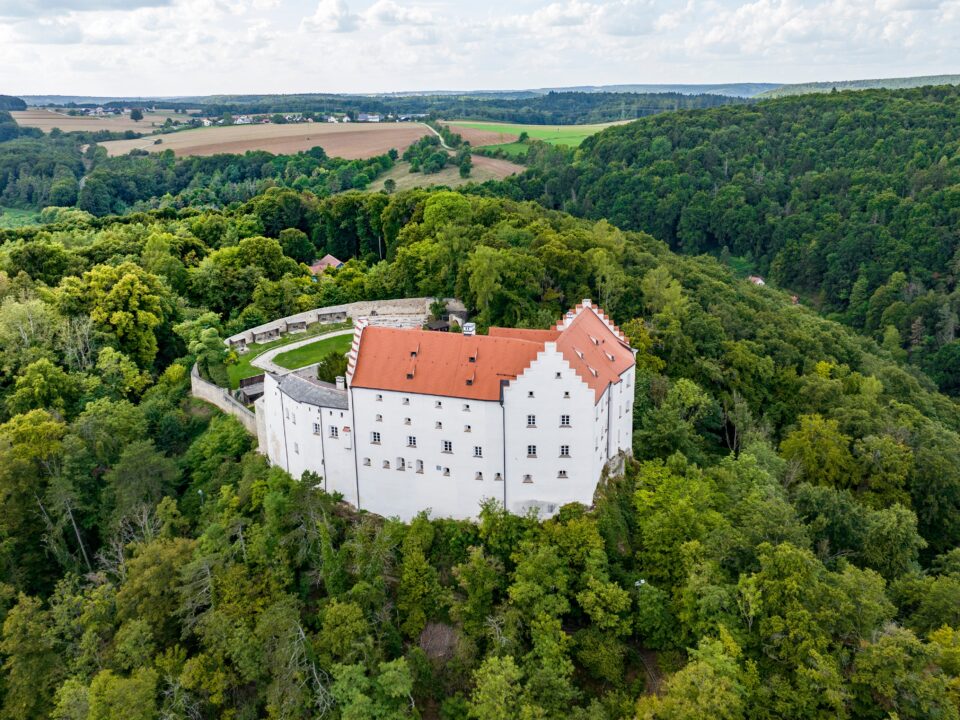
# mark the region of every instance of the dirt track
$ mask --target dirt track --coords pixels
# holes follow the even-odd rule
[[[288,154],[306,150],[316,146],[323,147],[329,156],[353,159],[377,156],[395,148],[400,152],[428,131],[426,127],[418,123],[346,124],[320,123],[302,123],[298,124],[261,124],[193,129],[160,136],[161,144],[154,144],[156,137],[102,143],[110,155],[121,155],[138,148],[156,152],[171,149],[178,156],[192,155],[205,156],[223,153],[242,153],[248,150],[263,150],[276,154]]]

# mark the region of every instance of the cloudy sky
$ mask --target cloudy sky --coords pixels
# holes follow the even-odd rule
[[[275,92],[363,92],[439,89],[505,89],[590,84],[835,80],[960,72],[960,0],[680,0],[323,0],[0,0],[0,93],[41,94],[166,95]]]

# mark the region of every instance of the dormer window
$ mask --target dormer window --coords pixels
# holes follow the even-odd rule
[[[410,352],[410,357],[412,358],[416,358],[417,356],[417,352],[418,351],[414,350]]]
[[[414,378],[414,374],[413,372],[409,372],[407,373],[406,374],[406,379],[411,380]]]
[[[615,358],[612,353],[606,352],[605,353],[609,361],[614,362],[615,360]]]
[[[468,361],[471,363],[475,363],[476,361],[476,356],[469,356]]]

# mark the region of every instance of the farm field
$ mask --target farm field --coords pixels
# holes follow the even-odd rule
[[[468,121],[450,121],[446,123],[466,140],[476,147],[499,145],[514,143],[522,132],[526,132],[530,138],[556,145],[579,146],[584,139],[613,125],[622,123],[606,123],[586,125],[528,125],[513,123],[480,122]]]
[[[348,334],[319,340],[313,343],[279,354],[274,358],[274,362],[278,365],[289,370],[298,369],[319,362],[330,353],[346,353],[351,347],[353,336]]]
[[[34,108],[23,111],[12,111],[11,114],[20,126],[38,128],[47,133],[56,127],[65,132],[107,130],[119,132],[130,130],[144,133],[148,133],[164,124],[168,118],[183,120],[188,116],[167,111],[152,113],[144,113],[144,119],[138,122],[131,120],[128,115],[104,117],[91,117],[71,116],[63,112],[38,108]]]
[[[255,124],[191,129],[163,135],[159,144],[155,144],[156,137],[104,142],[103,146],[111,156],[122,155],[136,149],[158,152],[170,149],[178,156],[206,156],[224,153],[243,153],[249,150],[264,150],[276,154],[289,154],[307,150],[316,146],[323,147],[328,156],[358,159],[384,154],[394,147],[400,152],[429,131],[425,125],[417,123],[348,124],[302,123],[298,124]]]
[[[410,163],[400,161],[388,172],[384,174],[371,184],[369,189],[373,191],[383,190],[385,182],[389,177],[395,181],[397,191],[405,190],[418,187],[445,186],[453,188],[471,182],[484,182],[488,180],[500,180],[510,175],[521,172],[526,168],[522,166],[502,159],[490,158],[474,155],[471,176],[465,179],[460,177],[457,166],[448,166],[438,173],[428,174],[409,172]]]

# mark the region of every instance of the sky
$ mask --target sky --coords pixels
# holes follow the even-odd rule
[[[960,0],[684,0],[676,3],[657,0],[41,0],[0,0],[0,94],[139,95],[168,96],[231,93],[352,92],[505,89],[636,83],[796,82],[960,73]]]

